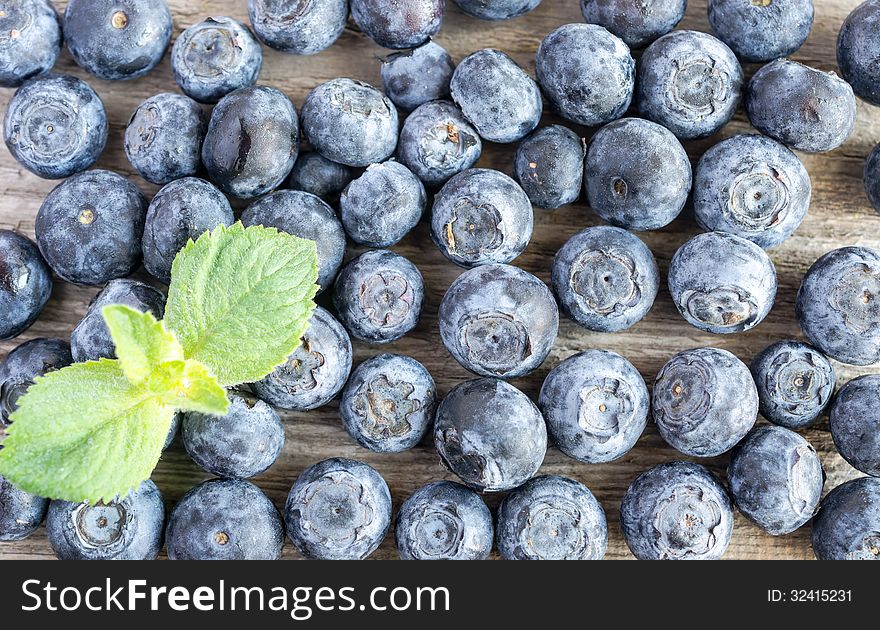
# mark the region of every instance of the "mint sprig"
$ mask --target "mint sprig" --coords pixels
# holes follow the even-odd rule
[[[244,227],[239,223],[228,228],[222,226],[186,246],[174,261],[165,321],[122,305],[107,306],[102,310],[116,348],[117,359],[76,364],[38,378],[19,401],[0,451],[0,473],[21,489],[42,496],[76,502],[108,501],[121,497],[149,477],[159,458],[175,412],[181,410],[213,415],[227,414],[229,403],[224,387],[262,379],[295,352],[315,307],[317,261],[316,244],[266,227]]]

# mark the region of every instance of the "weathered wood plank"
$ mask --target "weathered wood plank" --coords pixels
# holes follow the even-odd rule
[[[728,349],[746,361],[772,341],[800,335],[793,313],[794,298],[803,273],[814,260],[831,248],[855,244],[880,247],[880,218],[869,208],[861,182],[864,158],[880,138],[880,110],[860,102],[858,130],[844,147],[827,155],[803,156],[815,183],[811,215],[793,238],[771,253],[779,271],[780,291],[776,308],[764,323],[751,333],[723,338],[700,333],[681,320],[664,289],[650,315],[631,330],[617,335],[591,334],[564,320],[554,352],[541,371],[514,384],[535,397],[546,372],[561,359],[588,347],[608,348],[629,357],[649,382],[670,356],[687,348],[712,345]],[[376,467],[390,483],[396,507],[417,487],[435,479],[450,478],[429,442],[405,454],[384,457],[358,448],[341,428],[335,403],[313,413],[285,413],[288,441],[280,461],[256,481],[280,507],[293,480],[306,466],[329,456],[356,457]],[[477,49],[489,46],[505,50],[533,73],[534,53],[542,37],[561,24],[581,21],[579,3],[573,0],[546,0],[533,14],[505,23],[480,22],[463,15],[451,2],[439,41],[458,59]],[[461,271],[446,261],[431,243],[424,223],[394,249],[416,261],[426,277],[428,292],[423,320],[415,332],[403,340],[380,350],[407,353],[426,363],[443,394],[469,375],[450,359],[439,340],[436,311],[445,289]],[[312,86],[341,75],[378,83],[378,58],[386,53],[351,27],[331,50],[310,58],[289,57],[267,49],[262,81],[284,90],[299,107]],[[576,463],[551,449],[542,472],[567,475],[586,483],[604,504],[610,521],[609,558],[631,558],[618,528],[617,512],[623,493],[637,474],[653,465],[679,457],[650,426],[636,448],[619,462],[594,467]],[[161,91],[176,91],[167,60],[146,78],[132,83],[114,84],[87,77],[64,52],[58,69],[87,79],[104,99],[111,121],[111,140],[99,165],[133,175],[122,150],[122,133],[131,113],[141,100]],[[43,198],[55,186],[22,170],[5,149],[0,152],[0,227],[15,227],[32,236],[34,218]],[[553,253],[574,233],[600,221],[581,203],[552,213],[538,212],[533,242],[517,263],[547,281]],[[738,515],[728,558],[812,558],[808,527],[787,537],[770,538]],[[84,312],[94,291],[59,283],[42,318],[18,340],[0,343],[2,355],[26,339],[43,336],[67,337]],[[794,58],[826,70],[835,70],[835,40],[841,21],[861,0],[816,0],[816,21],[811,38]],[[171,505],[190,487],[205,477],[177,443],[162,461],[154,476]],[[212,12],[247,20],[245,0],[171,1],[177,32]],[[698,230],[688,211],[666,230],[642,235],[655,253],[664,272],[676,248]],[[857,474],[835,453],[826,423],[804,432],[820,452],[829,476],[827,490]],[[0,558],[52,558],[43,530],[26,542],[0,545]],[[511,172],[512,148],[489,145],[479,165]],[[750,129],[743,112],[719,137],[688,145],[693,160],[721,137]],[[692,0],[683,27],[708,30],[704,0]],[[397,557],[390,534],[375,558]],[[356,343],[357,361],[381,351]],[[727,461],[723,456],[707,462],[716,473],[723,474]],[[859,374],[857,369],[841,368],[843,381]],[[0,90],[0,104],[4,109],[13,91]],[[146,193],[153,194],[157,188],[133,177]],[[288,544],[284,556],[294,558],[297,554]],[[499,497],[488,497],[494,507]]]

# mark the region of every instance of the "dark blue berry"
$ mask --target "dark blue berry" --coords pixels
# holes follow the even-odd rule
[[[47,196],[36,217],[35,230],[40,250],[49,265],[57,275],[70,282],[85,285],[102,286],[112,279],[129,276],[140,265],[142,254],[142,241],[147,205],[145,198],[134,184],[120,175],[104,170],[92,170],[73,176],[59,185]]]
[[[543,40],[537,52],[536,61],[537,78],[545,95],[557,113],[566,119],[585,126],[603,125],[622,116],[629,107],[633,97],[635,74],[635,63],[626,44],[603,27],[590,24],[567,24],[556,29]]]
[[[258,225],[273,227],[281,231],[316,242],[319,270],[318,281],[321,291],[330,288],[342,263],[346,245],[344,230],[334,211],[327,204],[317,197],[307,192],[283,190],[269,195],[250,205],[242,215],[242,222],[245,226]]]
[[[494,538],[493,520],[491,513],[482,498],[475,492],[457,483],[446,481],[438,481],[419,488],[403,503],[398,514],[395,533],[397,546],[400,557],[405,560],[487,560],[491,552]]]
[[[147,270],[156,278],[166,284],[170,284],[172,264],[177,255],[190,239],[195,240],[205,232],[210,231],[221,225],[231,225],[234,221],[233,211],[227,199],[216,187],[201,179],[189,177],[174,181],[160,189],[148,206],[142,244],[144,264]]]
[[[352,359],[352,348],[349,336],[340,323],[325,309],[317,307],[310,321],[301,346],[289,357],[288,361],[262,380],[250,385],[251,390],[259,397],[275,407],[303,411],[314,409],[325,405],[342,390],[351,371]]]
[[[52,501],[49,506],[47,521],[48,539],[57,557],[62,560],[155,560],[162,546],[165,512],[162,495],[156,485],[148,479],[123,498],[106,503],[100,502],[94,505],[61,501]]]
[[[625,118],[604,126],[592,137],[586,159],[585,188],[588,204],[602,219],[619,227],[637,231],[661,229],[678,217],[686,204],[692,186],[692,168],[685,149],[672,133],[663,126],[643,119]]]
[[[267,193],[281,185],[291,171],[299,153],[299,126],[296,109],[288,97],[272,87],[257,86],[238,89],[224,97],[215,107],[210,120],[202,151],[202,160],[213,182],[226,193],[242,199],[251,199]]]
[[[310,0],[248,0],[248,12],[251,23],[258,38],[266,45],[289,54],[306,55],[315,54],[331,46],[340,36],[345,28],[349,12],[349,0],[322,0],[314,2]]]
[[[687,0],[581,0],[581,9],[586,22],[602,26],[621,39],[629,46],[636,49],[644,48],[660,37],[672,31],[683,19],[687,8]]]
[[[332,80],[313,89],[307,97],[302,107],[302,123],[304,136],[315,150],[329,160],[354,167],[365,167],[385,160],[394,152],[398,139],[398,114],[393,102],[375,88],[363,82],[341,78]]]
[[[86,314],[71,334],[71,350],[75,362],[96,361],[102,358],[115,358],[115,347],[101,309],[112,304],[122,304],[141,312],[149,312],[158,319],[162,319],[165,306],[165,295],[157,289],[138,281],[129,279],[111,280],[107,285],[92,301]]]
[[[559,320],[556,301],[547,286],[536,277],[521,269],[508,265],[484,265],[463,273],[450,287],[442,300],[439,311],[439,324],[441,336],[447,350],[463,367],[481,376],[509,379],[524,376],[536,370],[548,356],[557,337]]]
[[[388,250],[372,250],[361,255],[350,262],[342,269],[334,285],[333,302],[340,320],[351,335],[362,341],[379,344],[391,342],[401,338],[414,329],[419,322],[424,296],[424,284],[422,275],[416,266],[406,258]]]
[[[864,179],[866,191],[869,201],[879,215],[880,213],[880,144],[878,144],[869,156],[866,163],[864,174]]]
[[[208,472],[222,478],[245,479],[261,474],[273,465],[281,453],[284,443],[284,428],[278,415],[269,405],[261,401],[250,401],[237,395],[230,395],[230,407],[227,415],[219,417],[195,413],[185,413],[182,423],[182,437],[185,448],[196,463]]]
[[[384,92],[400,110],[409,112],[428,102],[441,99],[448,99],[450,95],[450,82],[456,65],[447,51],[432,40],[415,49],[390,55],[382,61],[381,74]]]
[[[659,465],[640,475],[627,491],[620,508],[621,527],[628,546],[638,560],[716,560],[721,558],[727,549],[732,535],[734,516],[733,507],[725,489],[710,471],[701,465],[679,461]]]
[[[436,390],[433,378],[423,365],[414,359],[402,355],[382,354],[364,362],[355,369],[342,394],[340,405],[340,413],[345,430],[364,448],[383,453],[403,452],[417,445],[431,426],[436,408]]]
[[[177,179],[196,175],[201,167],[201,152],[207,126],[207,119],[199,104],[182,94],[162,93],[145,100],[137,109],[130,120],[124,136],[124,148],[130,163],[139,174],[151,183],[163,185]]]
[[[832,490],[821,503],[819,511],[813,521],[812,530],[812,545],[817,558],[821,560],[880,560],[880,478],[862,477],[844,483]]]
[[[49,0],[19,0],[4,4],[0,24],[0,87],[18,87],[29,79],[43,74],[51,70],[58,59],[63,38],[60,18]]]
[[[498,549],[502,558],[508,560],[600,560],[605,556],[608,540],[607,520],[603,508],[586,486],[574,480],[554,475],[547,475],[532,479],[509,494],[501,504],[498,514],[497,539]]]
[[[830,409],[830,429],[837,450],[854,468],[871,476],[880,477],[880,418],[877,413],[880,403],[880,375],[865,375],[852,380],[839,391]]]
[[[350,0],[351,14],[353,20],[365,34],[381,46],[394,49],[410,49],[421,45],[439,32],[445,9],[445,0],[409,0],[402,2],[395,0]]]
[[[214,479],[204,482],[188,491],[175,506],[169,517],[166,532],[167,553],[170,560],[278,560],[281,556],[284,539],[284,526],[278,510],[269,499],[258,487],[247,481]]]
[[[207,17],[201,22],[187,28],[177,39],[172,50],[171,63],[176,82],[185,94],[202,103],[215,103],[228,94],[238,89],[256,84],[262,67],[263,59],[261,46],[248,28],[230,16]]]
[[[802,64],[785,59],[780,59],[764,66],[752,77],[748,87],[747,108],[750,121],[758,130],[792,148],[807,152],[826,152],[837,148],[845,142],[854,130],[856,117],[856,100],[851,86],[832,72],[823,72]]]
[[[397,158],[432,189],[443,185],[453,176],[473,166],[480,158],[482,151],[482,142],[476,130],[453,103],[446,101],[433,101],[418,107],[404,122],[397,151]]]
[[[540,4],[541,0],[454,0],[461,10],[470,15],[485,20],[506,20],[520,16],[533,10]]]
[[[391,495],[387,484],[378,472],[366,464],[349,459],[337,458],[323,461],[306,469],[293,485],[286,502],[285,515],[288,536],[294,545],[306,558],[326,560],[362,560],[375,551],[380,545],[391,525],[392,511]]]
[[[522,392],[506,382],[489,378],[465,381],[452,389],[439,405],[434,428],[434,441],[443,463],[467,485],[481,492],[494,492],[511,490],[523,484],[535,475],[544,460],[547,446],[547,433],[544,419],[535,404]]]
[[[726,43],[740,59],[749,62],[766,62],[789,56],[801,48],[811,32],[814,15],[813,0],[708,0],[708,16],[710,24],[717,37]]]
[[[730,352],[713,348],[701,348],[683,352],[672,358],[659,372],[655,381],[652,397],[653,416],[660,434],[667,443],[682,453],[695,457],[713,457],[726,453],[742,440],[757,422],[759,400],[757,390],[748,367]]]
[[[328,160],[316,152],[307,152],[300,155],[291,172],[287,187],[291,189],[310,193],[320,198],[328,204],[336,203],[339,199],[341,193],[355,177],[354,171],[351,167]]]
[[[164,0],[69,0],[64,16],[64,34],[67,46],[76,63],[90,73],[100,78],[108,80],[125,80],[138,78],[147,74],[160,62],[168,47],[173,29],[171,12]]]
[[[642,377],[632,364],[620,355],[605,350],[589,350],[568,358],[550,371],[541,389],[539,405],[547,421],[548,430],[556,446],[568,456],[586,463],[606,463],[620,458],[633,448],[645,429],[650,406],[648,389]]]
[[[44,518],[49,504],[49,500],[20,490],[0,475],[0,542],[11,542],[24,540],[30,536],[38,529]]]
[[[37,319],[45,307],[52,293],[53,284],[51,271],[34,243],[24,235],[8,230],[0,230],[0,339],[4,340],[14,338],[30,327]]]
[[[552,125],[537,130],[521,142],[517,149],[515,160],[515,173],[517,179],[533,204],[538,207],[546,209],[555,209],[576,201],[580,195],[584,172],[585,146],[584,140],[568,128],[557,125]]]
[[[73,361],[70,345],[61,339],[52,339],[38,338],[26,342],[13,349],[0,364],[0,430],[11,424],[10,415],[17,409],[19,398],[24,395],[36,378],[70,365]]]
[[[74,76],[50,75],[32,80],[23,85],[10,100],[4,119],[4,140],[11,154],[26,168],[40,177],[51,179],[61,179],[87,169],[95,163],[105,148],[108,134],[107,116],[101,99],[89,85]]]
[[[455,264],[467,268],[488,264],[503,264],[511,262],[523,252],[531,239],[534,221],[533,209],[526,193],[513,179],[498,171],[487,169],[468,169],[451,178],[435,197],[431,217],[432,238],[443,254]]]
[[[655,41],[644,53],[639,66],[636,101],[639,110],[643,116],[666,127],[681,139],[687,140],[713,135],[731,120],[739,107],[743,82],[743,72],[735,55],[723,42],[708,34],[687,30],[672,32]]]
[[[492,142],[509,143],[520,140],[536,128],[541,118],[543,106],[540,90],[534,80],[507,54],[495,49],[483,49],[472,54],[461,61],[454,71],[450,85],[451,97],[461,109],[464,115],[474,126],[481,137]]]
[[[843,76],[850,84],[857,95],[871,103],[880,106],[880,43],[876,34],[880,31],[880,4],[875,0],[868,0],[857,7],[846,19],[840,29],[837,47],[837,62]]]
[[[672,299],[682,316],[695,327],[714,334],[731,334],[751,330],[766,318],[774,304],[777,291],[777,274],[773,263],[764,250],[754,243],[734,235],[721,232],[709,232],[695,237],[688,241],[676,252],[669,266],[668,284]]]
[[[417,225],[424,212],[427,201],[424,185],[406,166],[392,160],[384,163],[371,165],[361,176],[350,183],[340,198],[340,215],[347,234],[354,242],[371,247],[387,247],[398,243]]]

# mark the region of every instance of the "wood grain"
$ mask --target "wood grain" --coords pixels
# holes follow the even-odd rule
[[[774,340],[801,336],[793,314],[794,297],[806,268],[827,250],[846,245],[880,246],[880,219],[869,206],[861,183],[865,156],[880,139],[880,110],[860,102],[857,131],[842,148],[826,155],[802,156],[813,178],[814,196],[810,215],[799,231],[771,254],[779,273],[780,289],[776,307],[766,321],[750,333],[723,337],[704,334],[685,324],[663,289],[649,317],[625,333],[609,335],[589,333],[565,320],[551,356],[539,372],[513,383],[535,398],[545,374],[562,359],[587,348],[607,348],[629,357],[650,384],[658,370],[673,354],[688,348],[712,345],[730,350],[746,362]],[[451,478],[428,441],[410,452],[394,456],[377,455],[358,447],[341,428],[336,403],[311,413],[285,413],[287,444],[278,464],[255,482],[281,507],[294,478],[306,467],[331,455],[358,458],[377,468],[388,479],[397,509],[415,488],[433,480]],[[436,312],[443,292],[461,271],[446,261],[433,246],[424,222],[394,250],[416,261],[425,276],[428,289],[423,317],[418,329],[399,342],[380,349],[356,343],[357,362],[384,350],[409,354],[427,365],[443,393],[470,376],[448,356],[439,339]],[[439,41],[457,59],[483,47],[501,48],[534,73],[534,53],[541,39],[559,24],[582,21],[577,0],[546,0],[529,16],[502,23],[482,22],[463,15],[451,2]],[[310,89],[329,79],[345,75],[379,85],[379,58],[386,53],[351,25],[332,49],[310,58],[287,56],[267,49],[261,82],[282,89],[299,107]],[[584,482],[597,496],[608,513],[610,536],[608,559],[631,558],[619,530],[617,513],[621,499],[635,476],[653,465],[682,457],[663,443],[651,425],[634,450],[613,464],[589,466],[572,461],[551,448],[541,472],[566,475]],[[166,59],[151,75],[131,83],[109,83],[86,76],[64,52],[57,70],[87,79],[104,99],[110,119],[111,139],[98,166],[128,174],[151,196],[157,189],[134,175],[122,150],[122,134],[131,113],[142,100],[161,91],[177,91]],[[0,228],[13,227],[33,237],[34,218],[43,199],[55,184],[24,171],[5,150],[0,151]],[[583,203],[552,212],[537,212],[534,239],[516,263],[547,281],[553,254],[574,233],[600,221]],[[727,558],[812,558],[808,526],[791,535],[775,538],[764,534],[738,514]],[[37,323],[17,340],[0,343],[3,355],[23,341],[44,336],[68,337],[95,291],[58,282],[49,305]],[[795,59],[825,70],[835,70],[835,41],[842,20],[861,0],[816,0],[816,20],[812,35]],[[192,485],[207,477],[190,461],[179,442],[164,457],[154,475],[170,507]],[[171,0],[176,33],[210,14],[225,14],[247,21],[245,0]],[[689,211],[665,230],[641,235],[655,253],[664,273],[675,250],[698,230]],[[825,421],[802,433],[817,447],[828,474],[826,491],[858,474],[836,454]],[[0,545],[0,559],[53,557],[43,529],[25,542]],[[511,173],[513,147],[489,145],[479,165]],[[743,112],[719,136],[687,145],[692,160],[721,138],[750,129]],[[682,27],[708,31],[705,0],[692,0]],[[391,534],[373,558],[396,558]],[[726,457],[703,461],[717,474],[725,474]],[[840,365],[841,384],[860,372]],[[4,110],[13,90],[1,90],[0,103]],[[298,558],[297,552],[287,544],[285,558]],[[486,499],[494,508],[500,498],[492,495]],[[360,251],[351,246],[349,258]],[[591,130],[577,129],[587,137]]]

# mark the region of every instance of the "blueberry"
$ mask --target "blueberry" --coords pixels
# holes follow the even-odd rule
[[[398,243],[417,225],[424,212],[427,201],[424,185],[406,166],[392,160],[384,163],[372,165],[358,178],[351,182],[340,198],[340,215],[347,234],[354,242],[371,247],[387,247]]]
[[[880,403],[880,375],[865,375],[852,380],[839,391],[830,409],[830,429],[837,450],[854,468],[871,476],[880,477],[880,418],[877,413]]]
[[[129,161],[136,171],[149,182],[160,185],[185,177],[196,175],[201,166],[201,152],[207,126],[206,116],[199,105],[187,96],[169,93],[162,93],[145,100],[133,114],[126,129],[124,148]]]
[[[752,242],[734,235],[720,232],[708,232],[690,239],[676,252],[670,264],[668,275],[669,288],[673,301],[683,317],[694,326],[709,333],[722,334],[738,333],[754,328],[768,315],[774,303],[777,290],[777,277],[774,265],[764,250]]]
[[[406,258],[388,250],[374,250],[365,253],[348,263],[341,271],[334,285],[333,302],[340,320],[353,337],[369,343],[387,343],[400,339],[416,327],[420,317],[424,296],[423,278],[417,267]]]
[[[349,12],[349,0],[322,0],[318,2],[307,0],[248,0],[248,11],[250,20],[257,37],[266,45],[289,54],[310,55],[320,52],[331,46],[340,36],[345,28]]]
[[[33,241],[19,233],[8,230],[0,230],[0,339],[4,340],[16,337],[30,327],[37,319],[42,312],[51,296],[53,284],[51,271]]]
[[[267,196],[251,204],[242,215],[242,222],[245,226],[260,225],[272,227],[301,238],[316,241],[319,271],[318,282],[322,292],[330,287],[342,263],[346,245],[344,228],[333,210],[319,198],[307,192],[282,190]]]
[[[459,266],[471,268],[481,265],[509,263],[521,254],[529,243],[533,230],[534,218],[532,206],[526,193],[514,180],[501,172],[487,169],[468,169],[456,175],[445,184],[434,199],[431,222],[433,241],[447,258]]]
[[[0,431],[11,423],[10,416],[17,408],[19,399],[33,383],[34,379],[67,366],[73,363],[70,346],[67,342],[60,339],[37,338],[26,342],[11,350],[0,364]]]
[[[501,558],[508,560],[601,560],[605,555],[608,539],[607,521],[603,508],[586,486],[574,480],[554,475],[546,475],[531,480],[508,495],[499,507],[497,533],[498,547]]]
[[[10,542],[24,540],[33,534],[39,527],[45,516],[49,502],[47,499],[27,493],[19,489],[0,475],[0,542]]]
[[[547,422],[549,433],[557,447],[568,456],[586,463],[607,463],[620,458],[632,449],[645,429],[650,406],[648,389],[642,377],[632,364],[620,355],[605,350],[588,350],[568,358],[551,370],[541,388],[539,406]]]
[[[351,167],[328,160],[316,152],[306,152],[299,155],[287,183],[288,188],[313,194],[329,204],[337,203],[341,193],[355,177],[355,172]]]
[[[635,63],[626,44],[603,27],[590,24],[566,24],[551,32],[541,43],[536,55],[536,69],[538,80],[545,95],[557,113],[565,119],[587,126],[603,125],[622,116],[631,104],[634,89]]]
[[[147,210],[142,246],[144,265],[153,276],[166,284],[170,283],[172,265],[176,256],[190,239],[195,240],[205,232],[210,231],[221,225],[230,226],[234,221],[233,211],[226,197],[216,188],[205,180],[190,177],[177,180],[161,188],[151,202]]]
[[[155,560],[162,546],[165,511],[162,495],[154,483],[148,479],[122,499],[93,505],[60,501],[52,501],[49,506],[47,520],[48,539],[57,557],[62,560]]]
[[[767,1],[743,0],[708,0],[708,19],[715,34],[731,48],[740,59],[749,62],[766,62],[789,56],[799,50],[810,34],[814,17],[813,0],[771,0]]]
[[[740,104],[743,81],[742,69],[733,52],[721,41],[708,34],[686,30],[672,32],[655,41],[645,52],[639,66],[636,98],[639,110],[643,116],[666,127],[681,139],[688,140],[708,136],[717,132],[732,119]]]
[[[752,362],[751,369],[758,391],[761,415],[773,423],[791,429],[805,428],[815,422],[829,404],[835,389],[836,379],[834,369],[828,359],[812,346],[796,341],[780,341],[764,349]]]
[[[299,153],[299,126],[296,109],[288,97],[274,88],[263,86],[240,88],[224,97],[213,110],[202,150],[202,160],[213,182],[226,193],[242,199],[251,199],[265,194],[278,187],[290,173]]]
[[[453,74],[450,84],[451,97],[461,109],[464,115],[474,126],[482,138],[493,142],[506,143],[518,141],[535,129],[540,121],[543,109],[541,92],[534,80],[508,55],[495,49],[483,49],[468,56],[460,62]]]
[[[541,0],[454,0],[461,10],[474,17],[486,20],[506,20],[520,16],[533,10],[540,4]]]
[[[748,367],[730,352],[713,348],[700,348],[680,353],[667,362],[656,377],[652,397],[653,416],[660,434],[667,443],[682,453],[695,457],[714,457],[727,452],[743,439],[756,423],[759,406],[757,389]]]
[[[858,6],[846,19],[841,27],[837,47],[837,62],[843,76],[852,86],[856,94],[870,103],[880,106],[880,43],[877,38],[877,34],[880,29],[880,5],[874,0],[869,0]]]
[[[627,329],[645,317],[652,307],[659,291],[660,274],[656,260],[650,250],[638,237],[620,228],[601,226],[586,229],[572,237],[557,253],[552,267],[552,283],[562,309],[573,320],[589,330],[600,332],[616,332]]]
[[[487,560],[493,547],[494,530],[491,512],[477,493],[455,482],[438,481],[419,488],[403,503],[398,514],[395,533],[397,546],[401,559],[408,560]]]
[[[880,252],[868,248],[848,247],[835,250],[821,257],[807,272],[797,295],[796,312],[800,326],[812,344],[826,355],[841,362],[854,365],[870,365],[880,362]]]
[[[76,63],[90,73],[100,78],[108,80],[127,80],[142,77],[151,71],[161,60],[168,48],[173,28],[171,12],[164,0],[69,0],[64,16],[63,28],[67,46]]]
[[[317,87],[310,92],[302,107],[302,123],[304,135],[315,150],[329,160],[354,167],[365,167],[385,160],[393,154],[398,141],[398,113],[392,101],[369,84],[344,78],[332,80]]]
[[[279,560],[284,542],[284,526],[278,510],[264,493],[249,481],[213,479],[202,483],[188,491],[175,506],[169,517],[166,531],[167,553],[170,560]]]
[[[412,50],[393,54],[384,59],[381,66],[381,75],[384,92],[400,110],[409,112],[430,101],[449,98],[450,94],[449,86],[455,67],[452,58],[444,48],[432,41],[428,42]]]
[[[442,340],[448,351],[463,367],[481,376],[509,379],[524,376],[536,370],[548,356],[558,333],[558,308],[551,292],[544,283],[530,273],[509,265],[485,265],[466,272],[453,282],[442,300],[439,311],[439,324]]]
[[[0,39],[0,87],[18,87],[29,79],[46,73],[52,69],[59,57],[63,36],[59,17],[49,0],[20,0],[5,5],[0,20],[0,33],[9,34]]]
[[[721,558],[728,547],[732,534],[734,514],[731,502],[724,488],[708,469],[698,464],[678,461],[659,465],[640,475],[630,487],[623,500],[620,511],[621,527],[628,546],[639,560],[716,560]]]
[[[328,560],[362,560],[374,552],[380,545],[391,525],[392,508],[389,488],[379,473],[366,464],[349,459],[335,458],[320,462],[306,469],[293,485],[286,502],[285,515],[288,537],[306,558]]]
[[[62,75],[50,75],[31,80],[18,89],[8,104],[4,121],[4,139],[9,151],[20,164],[38,176],[49,179],[61,179],[87,169],[97,161],[105,147],[108,135],[107,116],[101,99],[90,86],[78,78]]]
[[[602,26],[621,39],[631,48],[640,49],[647,46],[657,39],[673,30],[683,20],[687,6],[687,0],[581,0],[581,9],[586,22]]]
[[[812,545],[817,558],[821,560],[880,560],[880,478],[862,477],[842,484],[830,492],[821,503],[819,512],[814,519],[812,529]]]
[[[393,49],[409,49],[423,44],[439,32],[445,10],[445,0],[409,0],[402,2],[395,0],[350,0],[352,20],[363,32],[380,46]]]
[[[880,144],[878,144],[869,156],[867,160],[864,175],[864,179],[866,191],[869,201],[879,215],[880,213]]]
[[[162,450],[166,451],[173,443],[178,434],[181,421],[181,413],[179,412],[174,415],[164,444]]]
[[[172,48],[171,64],[176,82],[185,94],[201,103],[215,103],[228,94],[240,88],[255,85],[261,71],[263,60],[262,50],[259,43],[248,28],[231,17],[220,16],[207,18],[183,31]]]
[[[226,416],[218,417],[195,413],[185,413],[182,424],[182,435],[185,448],[194,461],[206,471],[222,478],[244,479],[256,476],[269,469],[279,457],[284,444],[284,428],[278,415],[269,405],[261,401],[250,401],[237,395],[230,395],[230,408]]]
[[[488,377],[464,382],[452,389],[439,405],[434,426],[434,441],[443,463],[467,485],[482,492],[495,492],[511,490],[523,484],[535,475],[544,460],[547,447],[547,433],[544,419],[535,404],[522,392],[506,382]]]
[[[515,172],[516,178],[534,205],[546,209],[555,209],[575,202],[580,195],[584,172],[585,144],[584,140],[568,128],[556,124],[537,130],[521,142],[517,149],[515,159]]]
[[[780,59],[764,66],[754,74],[749,84],[746,106],[749,118],[753,126],[763,133],[792,148],[807,152],[826,152],[837,148],[845,142],[854,130],[856,117],[856,102],[851,86],[832,72],[823,72],[802,64],[785,59]]]
[[[350,374],[352,362],[352,346],[348,335],[340,323],[325,309],[317,307],[310,321],[301,346],[289,357],[288,361],[262,380],[250,385],[250,389],[259,397],[275,407],[303,411],[314,409],[325,405],[342,390]]]
[[[141,312],[149,312],[159,319],[163,317],[165,305],[165,295],[157,289],[138,281],[129,279],[111,280],[107,285],[92,301],[86,314],[71,334],[71,344],[72,356],[76,362],[96,361],[102,358],[115,358],[115,348],[102,313],[103,307],[113,304],[123,304]]]
[[[747,239],[764,248],[770,248],[779,245],[794,233],[806,217],[811,201],[812,185],[809,173],[799,158],[782,144],[761,135],[736,135],[721,142],[710,149],[701,157],[696,170],[694,188],[694,210],[697,221],[704,230],[727,232]]]
[[[672,132],[658,124],[643,119],[625,118],[602,127],[592,138],[586,158],[585,190],[588,203],[601,218],[619,227],[639,231],[660,229],[668,225],[679,216],[687,201],[692,185],[692,169],[686,151]]]
[[[404,122],[398,148],[398,159],[423,181],[425,185],[434,188],[441,186],[455,175],[473,166],[480,158],[482,151],[482,142],[476,130],[464,117],[461,111],[453,103],[446,101],[434,101],[418,107]]]
[[[392,453],[403,452],[416,446],[426,434],[433,421],[436,408],[436,390],[433,378],[424,366],[416,360],[402,355],[382,354],[364,362],[355,369],[342,394],[340,405],[340,413],[343,425],[352,438],[365,448],[382,453]]]
[[[824,482],[824,472],[818,455],[812,445],[801,436],[788,429],[774,426],[763,426],[752,431],[734,451],[727,471],[730,490],[736,505],[742,513],[769,534],[778,536],[793,532],[810,520],[818,507]]]
[[[122,176],[106,170],[91,170],[76,175],[59,184],[47,197],[38,212],[35,224],[36,237],[41,253],[54,272],[68,282],[85,285],[102,286],[113,279],[128,276],[139,266],[142,256],[142,239],[145,222],[147,203],[137,186]]]

